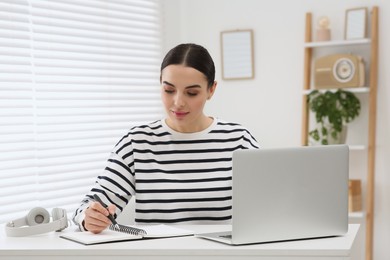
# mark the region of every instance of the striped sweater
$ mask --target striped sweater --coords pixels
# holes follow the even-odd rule
[[[230,222],[232,205],[232,152],[239,149],[253,149],[258,148],[258,143],[246,128],[239,125],[215,119],[213,123],[206,129],[200,132],[192,133],[180,133],[173,130],[166,125],[165,120],[156,121],[150,124],[132,128],[117,144],[112,152],[105,169],[101,175],[97,177],[96,185],[86,196],[81,205],[76,211],[73,218],[74,222],[82,228],[80,224],[84,218],[84,211],[90,203],[93,194],[98,194],[106,204],[116,204],[118,214],[122,211],[132,196],[135,196],[135,221],[140,224],[147,223],[218,224]]]

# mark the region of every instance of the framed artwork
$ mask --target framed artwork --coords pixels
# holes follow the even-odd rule
[[[367,26],[368,12],[367,8],[353,8],[355,9],[350,9],[346,10],[345,19],[345,38],[346,40],[367,38]]]
[[[222,67],[222,77],[224,80],[239,79],[249,79],[254,78],[254,71],[253,38],[253,30],[236,30],[234,31],[225,31],[221,32],[221,45]]]

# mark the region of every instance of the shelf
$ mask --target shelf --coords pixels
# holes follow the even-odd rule
[[[350,151],[362,151],[367,150],[367,146],[365,145],[351,145],[347,144],[349,148]],[[320,144],[311,144],[311,146],[317,146]]]
[[[364,39],[352,40],[347,40],[333,41],[313,42],[308,42],[304,44],[305,49],[306,48],[325,47],[330,47],[334,46],[335,47],[340,46],[359,45],[371,44],[371,39],[365,38]]]
[[[365,145],[347,145],[349,146],[349,150],[358,151],[363,151],[367,149],[367,146]]]
[[[358,93],[369,93],[370,90],[369,87],[356,87],[354,88],[342,88],[342,90],[351,91],[349,92]],[[316,90],[317,90],[323,93],[323,92],[327,91],[336,92],[336,91],[341,88],[332,88],[328,89],[308,89],[303,91],[304,96],[305,95],[308,95],[311,91]]]
[[[348,223],[357,223],[363,225],[365,223],[365,219],[366,215],[365,212],[359,211],[357,212],[349,212],[348,215]]]
[[[361,219],[363,220],[365,216],[365,213],[361,211],[356,211],[358,212],[349,212],[348,215],[351,220],[351,218],[356,219]]]

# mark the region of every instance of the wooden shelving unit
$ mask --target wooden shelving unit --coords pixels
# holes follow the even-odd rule
[[[369,95],[368,114],[368,141],[367,145],[352,145],[349,150],[354,150],[367,152],[367,170],[365,208],[364,212],[353,213],[349,216],[354,218],[358,217],[365,218],[366,231],[365,244],[365,260],[373,260],[373,243],[374,221],[374,194],[375,188],[374,184],[375,172],[375,154],[376,132],[377,86],[378,62],[378,16],[379,8],[375,6],[371,11],[371,37],[357,40],[347,40],[323,42],[312,42],[312,13],[306,13],[304,64],[304,76],[302,106],[302,122],[301,141],[302,145],[308,145],[309,119],[309,113],[307,101],[307,95],[311,90],[311,78],[313,53],[313,49],[320,48],[359,45],[366,45],[370,46],[369,55],[370,60],[369,73],[369,82],[367,87],[350,89],[349,90],[358,93],[363,93]]]
[[[345,90],[355,93],[368,93],[370,90],[370,88],[366,87],[361,87],[359,88],[343,88],[343,90]],[[320,92],[329,91],[334,91],[334,92],[338,90],[335,88],[333,89],[319,90]],[[303,91],[303,94],[307,95],[308,94],[311,92],[311,89],[307,89]]]

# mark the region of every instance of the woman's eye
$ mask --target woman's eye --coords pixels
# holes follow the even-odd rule
[[[195,96],[199,93],[193,92],[188,92],[188,95],[191,96]]]
[[[166,88],[165,92],[169,94],[175,93],[174,92],[173,90],[167,90]]]

